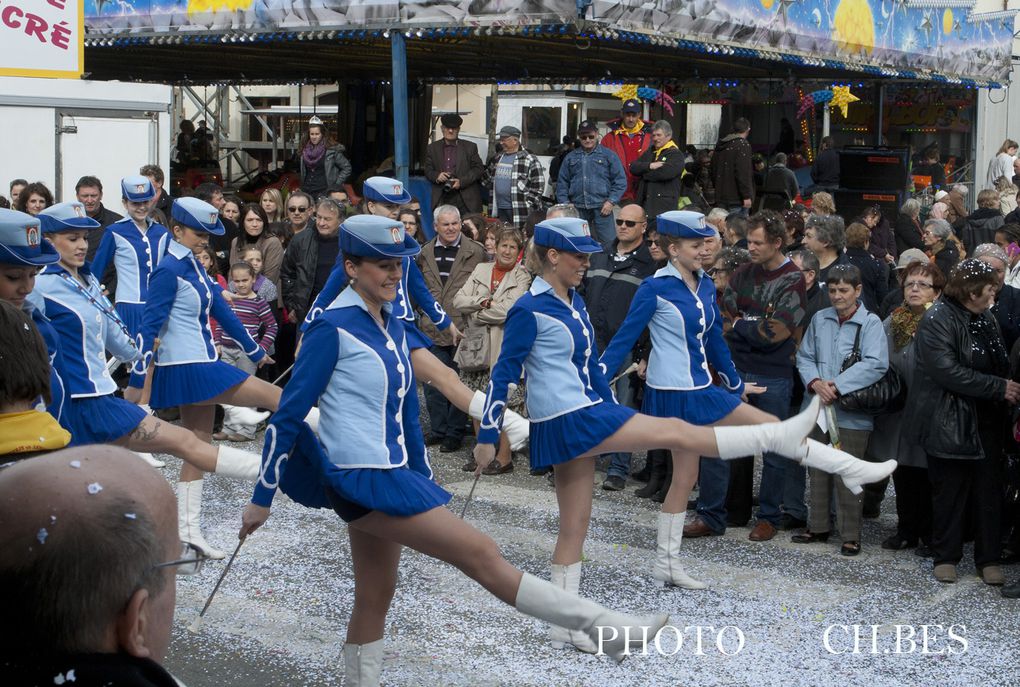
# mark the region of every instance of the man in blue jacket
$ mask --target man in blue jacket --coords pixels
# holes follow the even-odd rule
[[[627,187],[626,173],[618,156],[609,149],[598,143],[597,127],[593,121],[585,120],[577,127],[580,146],[566,155],[560,168],[556,187],[557,203],[572,203],[593,228],[600,243],[609,248],[616,238],[612,206],[618,204]]]

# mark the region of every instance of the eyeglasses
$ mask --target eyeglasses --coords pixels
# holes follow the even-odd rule
[[[904,283],[904,290],[921,289],[929,289],[933,288],[933,283],[931,283],[920,281],[909,281]]]
[[[619,219],[615,220],[617,226],[625,226],[628,228],[632,228],[647,223],[644,221],[638,221]]]
[[[169,567],[178,567],[177,575],[194,575],[200,573],[204,563],[212,558],[201,553],[197,548],[190,544],[184,542],[181,553],[182,558],[175,560],[157,564],[152,567],[157,569]]]
[[[296,213],[301,213],[305,212],[309,209],[308,206],[304,206],[296,207],[292,206],[287,208],[289,212]]]
[[[586,135],[581,135],[579,136],[580,140],[592,140],[597,138],[598,137],[594,134],[584,134]]]

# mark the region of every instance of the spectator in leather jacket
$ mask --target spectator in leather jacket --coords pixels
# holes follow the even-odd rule
[[[931,548],[934,554],[934,575],[940,582],[955,582],[968,520],[974,532],[976,567],[986,584],[1001,585],[1005,581],[999,564],[1001,548],[1000,500],[989,495],[998,494],[1001,486],[1000,465],[1005,408],[1004,401],[1015,405],[1020,399],[1020,384],[1008,379],[1008,356],[996,323],[990,311],[1000,279],[993,268],[977,259],[964,260],[951,275],[940,299],[924,314],[916,334],[917,365],[908,398],[903,425],[913,441],[920,444],[926,453],[932,488],[933,519]]]

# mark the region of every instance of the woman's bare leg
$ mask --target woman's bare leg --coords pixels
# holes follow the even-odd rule
[[[217,447],[203,441],[193,432],[188,429],[162,421],[154,416],[146,416],[134,431],[116,443],[133,451],[172,454],[182,459],[190,476],[182,481],[188,481],[201,478],[202,471],[210,472],[215,470],[217,458]]]
[[[224,404],[255,408],[266,408],[275,412],[278,408],[282,392],[282,388],[265,381],[254,376],[250,377],[240,384],[231,388],[217,396],[202,403],[201,405],[211,405]]]
[[[496,543],[445,508],[440,507],[411,517],[394,517],[375,511],[349,524],[349,528],[373,535],[377,538],[400,544],[455,566],[505,603],[514,605],[523,574],[503,558]]]
[[[696,426],[674,418],[657,418],[638,413],[613,434],[588,452],[585,456],[593,456],[610,453],[639,451],[665,447],[674,450],[692,453],[702,456],[719,456],[714,431],[711,427]]]
[[[685,512],[691,491],[697,478],[700,455],[692,452],[673,450],[672,454],[673,466],[672,479],[668,494],[661,510],[672,514]],[[776,417],[746,403],[742,403],[725,417],[710,426],[728,426],[760,424],[779,421]]]
[[[351,546],[352,563],[355,581],[354,603],[347,629],[346,641],[351,644],[363,645],[380,639],[384,636],[385,620],[396,587],[398,567],[402,548],[401,544],[388,540],[354,527],[348,527]]]
[[[219,449],[211,444],[211,436],[215,418],[215,407],[210,405],[188,405],[180,407],[181,424],[189,430],[204,443],[210,446],[215,454]],[[203,479],[203,472],[188,462],[182,464],[180,475],[180,481],[187,482]],[[212,467],[215,469],[215,460]]]
[[[576,458],[567,462],[554,465],[555,485],[559,511],[559,531],[551,563],[561,565],[570,565],[581,561],[584,540],[586,536],[591,516],[595,467],[594,460],[590,458]]]

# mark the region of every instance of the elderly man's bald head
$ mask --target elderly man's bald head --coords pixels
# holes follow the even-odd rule
[[[0,624],[0,641],[6,650],[63,653],[111,653],[120,651],[161,661],[167,648],[175,598],[174,569],[152,566],[177,558],[181,548],[176,533],[176,503],[166,479],[132,453],[112,446],[90,446],[60,451],[29,459],[0,471],[0,607],[5,608]]]

